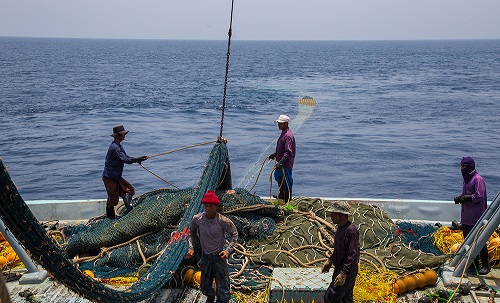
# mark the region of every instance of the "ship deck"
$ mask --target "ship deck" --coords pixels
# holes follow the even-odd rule
[[[404,200],[396,199],[357,199],[335,198],[323,198],[327,200],[343,200],[375,204],[385,211],[394,221],[401,220],[428,222],[439,222],[446,225],[459,218],[459,207],[448,207],[454,205],[452,201]],[[439,289],[444,289],[450,291],[455,291],[462,285],[467,285],[471,288],[467,294],[460,296],[460,302],[467,303],[485,303],[500,302],[500,295],[494,293],[500,286],[500,268],[494,268],[489,274],[481,277],[465,275],[461,278],[450,277],[450,273],[443,272],[438,282],[435,286],[408,292],[397,297],[397,302],[416,302],[428,293],[432,293]],[[56,220],[63,218],[68,219],[60,222],[65,223],[71,221],[78,223],[86,222],[80,218],[91,218],[104,213],[105,200],[36,201],[27,201],[28,205],[40,222]],[[40,283],[34,284],[24,284],[16,280],[5,283],[12,302],[24,302],[28,300],[22,294],[31,293],[38,302],[91,302],[72,291],[62,284],[49,277]],[[197,287],[187,286],[183,288],[163,288],[144,302],[164,303],[191,302],[202,303],[207,300]],[[322,303],[322,296],[319,292],[313,302]],[[272,298],[269,302],[283,302],[287,300]],[[491,288],[489,289],[482,286],[487,285]],[[324,289],[329,285],[325,282]],[[447,212],[441,212],[444,208]]]

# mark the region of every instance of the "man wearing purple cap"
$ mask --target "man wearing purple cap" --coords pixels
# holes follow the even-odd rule
[[[105,165],[102,178],[104,184],[108,195],[106,209],[106,216],[109,218],[116,218],[114,206],[118,205],[119,197],[122,197],[127,213],[133,209],[132,202],[132,197],[135,193],[135,188],[126,180],[122,176],[124,164],[139,163],[148,159],[148,157],[144,156],[136,158],[132,158],[127,155],[121,143],[125,138],[126,134],[128,133],[122,125],[114,127],[111,135],[114,139],[108,149],[105,160]]]
[[[227,260],[234,247],[238,238],[238,232],[233,222],[228,218],[217,212],[220,202],[213,190],[208,190],[201,201],[204,207],[205,211],[194,216],[191,222],[190,227],[189,249],[185,257],[190,260],[194,255],[194,246],[199,243],[201,247],[201,257],[200,261],[201,279],[200,287],[202,292],[207,298],[206,303],[214,303],[217,297],[217,303],[228,303],[230,299],[230,287],[229,270]],[[226,248],[224,249],[226,242],[226,233],[231,237]],[[216,290],[213,287],[213,281],[215,278]]]
[[[292,172],[296,150],[294,135],[288,126],[290,119],[287,115],[280,115],[278,119],[275,121],[281,131],[281,134],[277,141],[276,149],[275,153],[272,154],[267,158],[276,160],[274,173],[274,177],[278,184],[279,189],[279,193],[276,197],[284,200],[285,203],[292,199],[292,191],[293,181]]]
[[[463,180],[463,187],[462,194],[454,198],[455,204],[461,204],[461,222],[464,239],[471,232],[474,226],[479,220],[487,207],[487,199],[485,182],[483,178],[479,175],[475,169],[475,162],[471,157],[467,156],[462,159],[460,163]],[[473,268],[467,271],[470,273],[477,273],[481,275],[489,274],[491,268],[490,267],[487,246],[485,245],[473,262]],[[481,267],[478,271],[479,265],[479,256],[481,261]]]

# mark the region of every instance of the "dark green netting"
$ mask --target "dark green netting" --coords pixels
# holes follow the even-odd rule
[[[133,210],[125,216],[115,219],[104,218],[90,225],[88,229],[72,236],[67,243],[66,251],[69,256],[72,257],[78,254],[90,254],[98,252],[101,247],[109,247],[123,243],[133,238],[147,233],[153,231],[157,231],[167,226],[176,226],[184,213],[189,202],[195,191],[191,189],[187,190],[167,190],[150,192],[139,197]],[[146,243],[156,244],[161,244],[162,242],[155,241]],[[153,240],[151,236],[147,239]],[[166,237],[163,235],[160,240]]]
[[[321,266],[326,257],[330,254],[336,226],[332,226],[325,210],[331,202],[313,198],[298,197],[289,202],[295,209],[286,211],[283,220],[279,221],[273,234],[264,238],[245,242],[240,251],[241,255],[248,257],[254,264],[264,264],[276,267],[306,267]],[[362,203],[351,203],[353,213],[350,219],[358,228],[360,233],[360,247],[362,251],[362,262],[377,264],[381,262],[386,268],[396,272],[401,272],[413,270],[420,268],[441,266],[444,262],[446,256],[438,256],[418,250],[410,249],[395,232],[396,226],[386,213],[376,206]]]
[[[157,230],[160,226],[176,225],[185,209],[184,205],[189,202],[195,190],[176,190],[160,189],[143,194],[134,200],[135,208],[126,216],[113,220],[105,218],[98,220],[94,220],[86,225],[69,226],[62,229],[64,234],[71,236],[66,245],[66,250],[71,256],[79,255],[80,270],[89,269],[99,278],[109,278],[119,276],[130,276],[139,270],[141,266],[151,264],[149,258],[153,259],[170,239],[172,229]],[[221,201],[221,211],[229,212],[228,216],[235,224],[238,230],[240,242],[249,239],[259,239],[271,235],[275,229],[277,216],[283,216],[283,210],[241,188],[233,190],[218,190],[217,194]],[[242,274],[232,280],[232,288],[245,289],[263,288],[272,270],[269,266],[252,264],[246,264]],[[229,259],[231,275],[241,271],[244,260],[233,254]],[[182,285],[182,279],[174,275],[174,279],[170,281],[169,285]],[[196,255],[199,259],[200,246],[195,244]],[[143,237],[139,237],[147,231],[156,231]],[[98,255],[100,248],[102,252]]]
[[[94,256],[101,253],[99,257],[80,264],[80,269],[92,269],[97,276],[106,278],[130,275],[147,262],[151,269],[126,291],[112,289],[83,275],[60,249],[49,238],[18,193],[1,161],[0,215],[8,227],[32,256],[58,280],[88,299],[110,302],[133,302],[145,299],[172,280],[177,280],[184,256],[187,250],[188,227],[193,216],[203,210],[200,201],[206,190],[216,188],[221,201],[221,212],[234,222],[239,232],[239,242],[229,261],[232,288],[246,290],[264,289],[268,284],[273,267],[307,267],[320,266],[332,249],[335,230],[325,210],[331,202],[320,199],[297,197],[287,205],[278,207],[242,189],[229,190],[231,186],[229,164],[226,145],[218,142],[210,154],[201,178],[195,189],[172,190],[160,189],[146,193],[134,199],[135,208],[128,214],[115,220],[105,219],[94,221],[87,226],[75,226],[64,230],[64,234],[71,237],[64,250],[71,256]],[[438,266],[444,263],[445,256],[436,256],[417,249],[410,249],[407,239],[398,232],[398,226],[378,207],[361,203],[351,203],[354,212],[350,219],[359,228],[363,262],[376,264],[380,262],[388,269],[399,272]],[[102,253],[102,248],[114,248]]]
[[[47,235],[45,231],[19,194],[15,185],[12,181],[3,163],[0,159],[0,216],[8,228],[28,252],[34,260],[41,264],[56,279],[84,297],[94,301],[117,302],[135,302],[144,300],[160,289],[171,277],[183,259],[188,247],[187,238],[189,234],[188,227],[193,216],[202,210],[201,198],[208,189],[216,189],[221,184],[230,188],[229,158],[226,143],[216,143],[211,152],[207,161],[202,175],[187,206],[186,210],[179,221],[177,231],[171,235],[170,241],[163,248],[163,252],[150,267],[147,275],[143,275],[141,279],[124,292],[110,288],[82,274],[82,273]],[[123,220],[127,221],[127,215]],[[131,216],[130,221],[135,217]]]

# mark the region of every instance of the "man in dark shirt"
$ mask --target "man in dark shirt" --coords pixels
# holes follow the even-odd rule
[[[290,119],[287,115],[280,115],[278,119],[275,121],[281,131],[281,134],[277,141],[276,152],[270,155],[268,159],[275,159],[276,161],[274,173],[274,177],[278,184],[279,190],[278,198],[283,199],[285,203],[292,199],[292,191],[293,181],[292,172],[296,151],[296,147],[294,135],[288,126]]]
[[[148,157],[144,156],[136,158],[132,158],[127,155],[121,143],[125,139],[125,135],[130,131],[126,131],[122,125],[113,127],[113,134],[110,135],[115,138],[109,147],[105,160],[105,164],[102,178],[108,195],[106,209],[106,216],[109,218],[115,218],[115,212],[114,208],[118,203],[120,195],[122,197],[127,213],[133,208],[132,203],[132,197],[135,193],[135,188],[127,181],[122,176],[123,168],[125,163],[129,164],[134,163],[140,163],[148,159]]]
[[[333,264],[334,272],[332,277],[332,281],[326,291],[324,298],[324,303],[335,303],[339,302],[346,303],[353,303],[353,291],[358,270],[359,256],[359,232],[356,226],[347,219],[351,211],[348,202],[335,202],[325,211],[330,212],[330,217],[333,223],[337,225],[337,230],[334,237],[334,249],[332,254],[325,262],[322,269],[322,273],[327,273]]]

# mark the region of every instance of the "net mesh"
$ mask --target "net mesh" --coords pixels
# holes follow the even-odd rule
[[[2,161],[0,161],[0,215],[5,224],[35,261],[41,264],[56,279],[85,298],[96,301],[117,302],[137,302],[148,298],[155,293],[170,280],[182,261],[187,250],[187,237],[189,233],[188,227],[193,215],[201,211],[201,198],[208,189],[214,189],[222,185],[229,188],[231,184],[229,171],[229,158],[226,143],[220,142],[215,144],[208,158],[202,175],[177,225],[175,232],[171,234],[168,242],[161,244],[161,254],[150,267],[147,275],[144,275],[128,289],[123,291],[111,288],[85,275],[72,263],[67,254],[62,251],[47,235],[45,231],[19,194]],[[122,225],[130,225],[125,222],[130,220],[137,224],[139,215],[127,216],[111,224],[105,220],[97,225],[107,225],[108,232],[121,239],[123,234],[111,232],[111,227],[116,228]],[[143,230],[143,224],[142,227],[130,226],[123,228],[130,234],[122,237],[123,239],[148,230]],[[171,206],[166,213],[173,209],[172,213],[178,213],[179,204],[170,202]],[[163,219],[155,216],[149,220],[160,226]],[[110,243],[121,242],[109,236]],[[75,251],[82,249],[77,243]],[[93,251],[97,247],[92,247]],[[120,224],[121,220],[125,221]]]
[[[332,202],[321,199],[304,197],[296,197],[286,205],[275,205],[241,188],[231,189],[229,159],[226,144],[217,142],[211,152],[196,188],[179,190],[161,189],[146,193],[134,199],[135,208],[125,216],[113,220],[105,218],[82,225],[67,227],[62,232],[70,239],[63,247],[51,240],[21,198],[1,161],[0,166],[0,215],[8,227],[34,259],[50,272],[58,280],[84,297],[95,301],[118,302],[134,302],[146,299],[166,284],[175,287],[184,286],[182,274],[186,265],[196,267],[197,258],[189,264],[183,259],[188,247],[189,225],[193,216],[202,210],[201,199],[206,190],[215,188],[221,201],[221,212],[234,222],[239,232],[239,241],[229,260],[232,289],[243,291],[265,291],[268,287],[273,267],[320,267],[332,250],[336,226],[330,223],[328,215],[325,210]],[[447,258],[435,246],[434,240],[435,227],[407,222],[393,222],[386,213],[376,206],[363,203],[351,203],[353,212],[349,219],[358,227],[360,233],[361,265],[377,268],[380,278],[416,270],[420,268],[437,267],[443,264]],[[136,281],[122,278],[135,276],[141,271],[140,278],[126,290],[113,289],[82,274],[83,269],[90,269],[103,281]],[[76,258],[78,267],[69,258]]]

